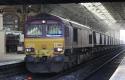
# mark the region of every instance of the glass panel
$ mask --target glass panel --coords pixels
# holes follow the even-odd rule
[[[80,3],[81,5],[85,7],[90,11],[96,15],[101,19],[105,21],[108,25],[110,25],[117,22],[116,21],[114,18],[113,16],[112,18],[112,16],[105,7],[104,5],[103,7],[103,4],[99,2],[94,2],[96,3]]]
[[[63,32],[61,26],[58,24],[48,24],[47,29],[47,36],[62,36]]]
[[[13,30],[17,30],[18,28],[18,16],[11,14],[4,14],[3,19],[3,25],[5,30],[7,31],[10,30],[8,31]]]
[[[30,37],[39,37],[43,35],[43,27],[46,27],[46,25],[36,24],[32,24],[28,26],[27,29],[26,35]]]

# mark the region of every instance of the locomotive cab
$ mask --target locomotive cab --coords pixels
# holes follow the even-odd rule
[[[63,60],[64,46],[64,27],[60,21],[56,20],[40,19],[41,20],[36,19],[35,20],[27,22],[26,24],[25,31],[25,52],[27,56],[26,59],[27,62],[43,62],[44,59],[44,62],[48,60],[53,61],[51,60],[57,61],[61,61]]]

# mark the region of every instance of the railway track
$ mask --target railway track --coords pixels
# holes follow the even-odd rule
[[[23,62],[19,62],[17,63],[9,64],[0,66],[0,80],[10,80],[9,77],[22,74],[26,73],[27,71],[25,68],[25,63]]]
[[[114,51],[108,54],[94,59],[84,63],[82,65],[74,67],[66,71],[60,72],[60,73],[44,74],[33,74],[28,72],[25,68],[25,64],[24,62],[12,65],[0,67],[0,80],[27,80],[29,78],[33,78],[30,80],[85,80],[97,71],[106,64],[113,60],[114,59],[118,56],[122,54],[124,51],[123,49],[122,51],[120,50],[115,51],[114,49]]]
[[[110,59],[109,59],[106,61],[100,66],[91,72],[89,76],[88,74],[87,78],[86,76],[84,80],[86,80],[94,74],[101,69],[106,65],[108,64],[117,58],[120,58],[118,57],[123,58],[124,53],[125,51],[121,51],[121,52],[116,55],[115,55]],[[121,56],[123,57],[120,57]]]
[[[112,54],[106,55],[103,56],[93,60],[82,65],[76,68],[75,71],[74,71],[69,74],[65,74],[63,77],[57,78],[53,79],[55,78],[49,79],[47,80],[85,80],[97,71],[102,67],[108,63],[112,60],[116,58],[118,56],[124,52],[120,52],[118,55],[117,52],[118,51],[112,53],[117,53],[113,55]]]
[[[97,71],[102,67],[114,59],[118,56],[122,54],[124,51],[123,49],[122,51],[120,50],[116,51],[114,51],[109,54],[96,58],[88,62],[86,62],[83,64],[79,66],[77,66],[66,71],[61,72],[57,74],[31,74],[31,76],[33,80],[84,80],[86,79]]]

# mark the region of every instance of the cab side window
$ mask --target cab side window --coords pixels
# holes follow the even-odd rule
[[[67,27],[65,27],[65,37],[69,37],[69,28]]]
[[[78,29],[77,28],[73,28],[73,42],[78,42]]]
[[[89,34],[89,44],[92,44],[92,34]]]

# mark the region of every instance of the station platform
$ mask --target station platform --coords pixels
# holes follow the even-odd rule
[[[109,80],[125,80],[125,56],[116,70],[110,78]]]
[[[0,55],[0,66],[11,64],[22,62],[24,61],[25,54],[3,54],[5,55]]]

